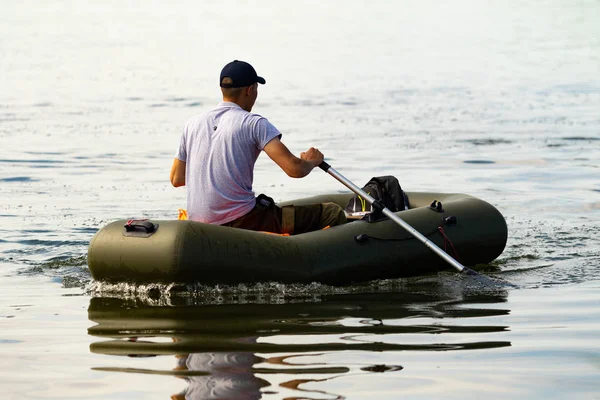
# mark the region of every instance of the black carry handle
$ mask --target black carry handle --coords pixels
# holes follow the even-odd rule
[[[151,222],[147,220],[130,220],[123,226],[127,232],[136,231],[142,231],[146,233],[153,233],[156,229],[156,225]]]
[[[146,238],[152,236],[157,230],[160,224],[154,223],[146,219],[139,220],[131,219],[124,225],[124,229],[123,236],[141,237]]]

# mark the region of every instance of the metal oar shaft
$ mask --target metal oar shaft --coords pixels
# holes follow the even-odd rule
[[[472,274],[476,273],[461,264],[415,229],[406,222],[400,218],[394,213],[385,207],[381,210],[383,214],[395,222],[437,254],[460,272],[466,272]],[[370,204],[373,204],[376,200],[342,175],[339,173],[327,163],[323,162],[318,166],[355,193],[359,195]]]

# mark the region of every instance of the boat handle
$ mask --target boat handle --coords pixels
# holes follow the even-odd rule
[[[146,233],[151,233],[155,231],[157,226],[148,220],[130,220],[123,226],[127,232],[138,231],[142,231],[142,230]]]

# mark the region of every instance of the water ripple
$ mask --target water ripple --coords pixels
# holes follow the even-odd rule
[[[0,179],[0,182],[34,182],[39,180],[26,176],[17,176],[19,177],[14,177],[4,178]]]

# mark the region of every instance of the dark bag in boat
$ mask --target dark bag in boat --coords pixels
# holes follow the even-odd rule
[[[361,189],[375,199],[379,201],[392,212],[407,210],[409,206],[408,198],[402,189],[397,179],[393,176],[383,176],[379,177],[374,177]],[[373,207],[359,195],[355,195],[348,203],[345,209],[349,214],[360,212],[373,212]]]

